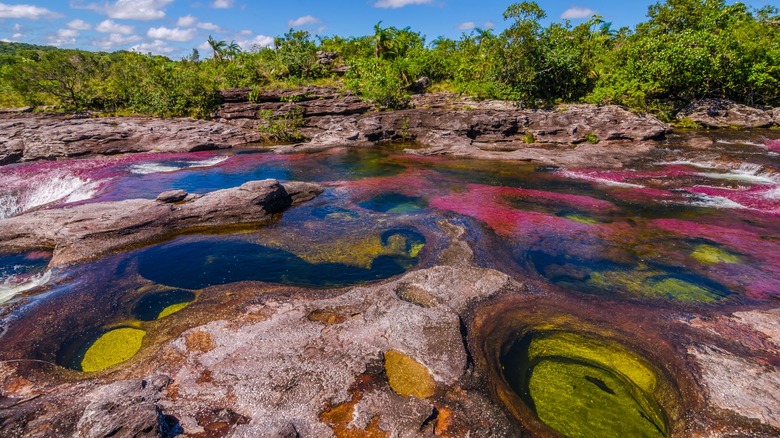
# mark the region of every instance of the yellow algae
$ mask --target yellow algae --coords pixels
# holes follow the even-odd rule
[[[578,214],[571,214],[569,215],[565,215],[564,217],[569,220],[580,223],[594,225],[592,224],[597,224],[600,222],[599,221],[593,218],[586,216]]]
[[[82,371],[87,372],[93,372],[103,370],[127,360],[134,356],[140,349],[146,332],[138,329],[125,327],[109,331],[96,340],[89,348],[85,354],[81,364]]]
[[[703,244],[697,246],[691,255],[692,257],[701,263],[706,264],[731,263],[738,263],[741,261],[740,257],[716,246]]]
[[[347,236],[329,241],[319,241],[315,245],[307,244],[299,247],[296,242],[288,240],[276,242],[263,242],[270,246],[290,252],[310,264],[337,263],[366,269],[370,269],[374,260],[381,256],[403,256],[416,257],[424,247],[425,243],[413,243],[408,251],[409,238],[401,234],[396,234],[388,237],[384,243],[381,236],[377,234],[365,236]]]
[[[713,302],[718,298],[711,291],[680,279],[672,278],[668,278],[657,282],[652,286],[658,296],[689,302],[702,302],[706,303]]]
[[[431,376],[427,368],[412,358],[398,351],[390,350],[385,353],[385,368],[388,378],[390,387],[397,393],[405,397],[412,396],[422,399],[428,398],[434,394],[435,390],[435,381]]]
[[[179,303],[171,305],[163,309],[159,314],[157,319],[161,319],[171,315],[182,310],[191,304],[190,302],[182,302],[184,303]]]

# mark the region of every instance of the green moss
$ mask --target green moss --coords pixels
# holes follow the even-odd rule
[[[683,280],[675,278],[665,278],[650,285],[658,296],[685,302],[695,302],[710,303],[716,301],[718,297],[713,295],[712,292],[704,288]]]
[[[142,330],[127,327],[112,330],[104,334],[93,343],[86,352],[81,363],[82,372],[93,372],[103,370],[123,362],[134,356],[140,349],[146,332]]]
[[[706,264],[731,263],[740,263],[741,261],[740,257],[716,246],[703,244],[697,246],[691,256],[701,263]]]
[[[584,139],[587,143],[593,144],[597,144],[600,140],[596,134],[592,132],[589,132],[585,134]]]
[[[638,298],[654,298],[669,299],[684,302],[692,302],[710,303],[724,298],[728,293],[709,286],[705,284],[697,284],[682,278],[671,276],[666,272],[645,267],[638,267],[637,269],[624,271],[620,270],[597,271],[591,272],[585,282],[587,286],[597,290],[609,291],[620,294]]]
[[[536,139],[532,132],[529,131],[524,134],[521,138],[522,141],[526,144],[531,144],[535,143]]]
[[[677,128],[684,129],[698,129],[702,127],[700,124],[694,121],[689,118],[685,117],[685,118],[678,119],[675,123],[675,127]]]

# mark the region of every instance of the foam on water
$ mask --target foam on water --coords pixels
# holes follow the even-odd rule
[[[709,178],[746,182],[756,184],[771,185],[780,183],[780,179],[777,174],[766,170],[763,166],[751,163],[742,163],[736,168],[732,169],[725,173],[708,172],[700,173],[698,175]]]
[[[559,173],[564,177],[584,180],[615,187],[636,188],[644,188],[644,186],[638,184],[628,183],[598,176],[594,174],[590,174],[583,172],[578,172],[565,170]]]
[[[145,175],[157,173],[164,173],[173,172],[185,169],[200,168],[215,166],[229,159],[229,156],[216,156],[211,158],[203,160],[182,160],[163,162],[155,162],[141,163],[132,165],[130,169],[131,173],[139,175]]]
[[[48,269],[47,271],[30,276],[25,277],[13,275],[4,279],[0,284],[0,304],[7,302],[17,295],[26,291],[31,290],[44,285],[50,281],[53,273]]]
[[[12,177],[3,182],[5,187],[11,191],[0,196],[0,218],[7,218],[24,212],[37,207],[58,202],[68,203],[89,200],[97,194],[103,181],[91,179],[76,175],[65,170],[61,170],[50,173],[29,176],[25,178],[17,177]]]

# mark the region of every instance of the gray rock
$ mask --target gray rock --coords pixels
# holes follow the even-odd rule
[[[771,115],[766,111],[740,104],[724,99],[705,99],[692,103],[685,108],[676,116],[678,120],[686,118],[703,126],[711,128],[726,128],[730,127],[747,128],[757,128],[770,126],[773,122]]]
[[[173,190],[164,192],[157,196],[156,201],[164,203],[175,203],[180,202],[185,200],[188,195],[187,191],[181,190]]]
[[[311,199],[323,191],[318,185],[309,183],[288,183],[284,186],[274,179],[248,182],[239,187],[212,192],[202,196],[196,196],[180,204],[168,204],[152,200],[140,199],[79,205],[68,208],[37,210],[0,221],[0,250],[18,250],[30,248],[54,248],[54,256],[51,262],[53,267],[76,263],[125,248],[163,239],[167,236],[193,228],[262,223],[268,220],[272,214],[281,212],[289,207]]]

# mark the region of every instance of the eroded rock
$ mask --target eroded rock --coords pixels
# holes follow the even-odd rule
[[[679,120],[686,118],[705,127],[714,128],[727,128],[731,127],[742,128],[754,128],[767,127],[773,124],[772,116],[769,112],[756,108],[746,106],[724,99],[703,99],[689,105],[680,112],[677,116]]]
[[[122,201],[86,204],[58,209],[37,210],[0,221],[0,249],[8,251],[36,248],[54,248],[54,255],[50,265],[61,266],[98,257],[106,253],[163,239],[175,233],[185,232],[189,229],[239,225],[258,224],[270,219],[271,215],[281,212],[291,206],[310,200],[323,191],[317,184],[294,182],[283,184],[271,179],[260,181],[251,181],[239,187],[212,192],[202,196],[193,196],[182,204],[171,204],[145,199],[134,199]]]
[[[81,118],[49,114],[0,114],[0,165],[17,162],[89,155],[110,155],[134,152],[189,152],[230,148],[261,140],[257,133],[241,130],[225,124],[193,119],[176,119],[168,120],[146,117]]]

